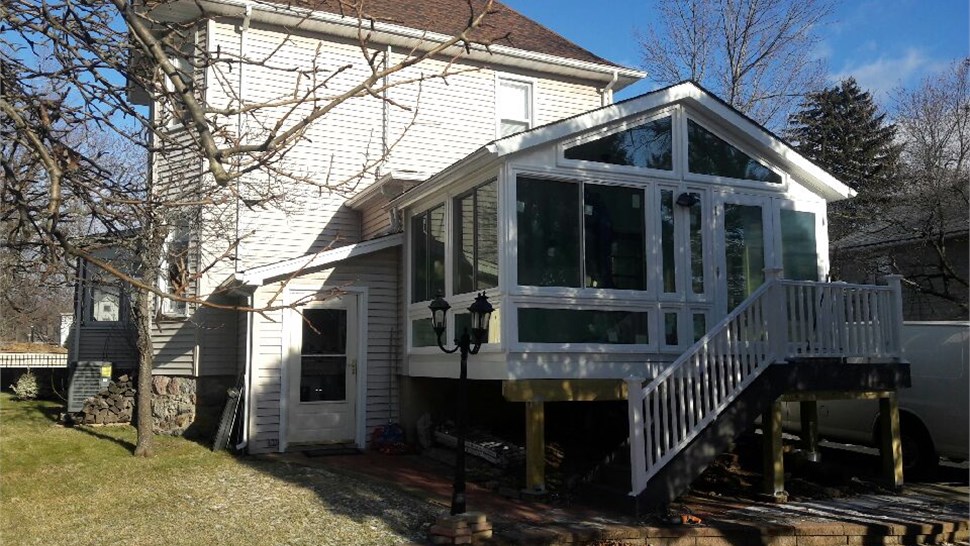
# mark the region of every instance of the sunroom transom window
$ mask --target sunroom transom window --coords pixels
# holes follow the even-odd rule
[[[498,229],[497,206],[497,184],[494,180],[454,199],[454,222],[453,291],[456,295],[496,287],[498,283]]]
[[[673,141],[672,117],[668,116],[663,118],[647,122],[628,129],[570,147],[565,149],[564,154],[565,159],[580,160],[619,165],[672,171]]]
[[[642,189],[519,177],[517,181],[518,284],[529,286],[547,286],[639,290],[646,290],[644,193]]]
[[[688,169],[691,173],[778,184],[782,182],[781,176],[739,149],[722,139],[693,120],[687,119],[688,143]]]

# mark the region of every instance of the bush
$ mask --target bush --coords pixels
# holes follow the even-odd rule
[[[16,397],[21,400],[31,400],[36,399],[39,393],[39,388],[36,376],[28,370],[28,371],[20,376],[16,382],[16,384],[10,386]]]

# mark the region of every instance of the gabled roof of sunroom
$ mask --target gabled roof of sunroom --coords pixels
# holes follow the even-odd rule
[[[629,99],[492,141],[392,201],[392,206],[405,207],[465,176],[469,172],[477,171],[512,155],[556,142],[662,108],[679,103],[731,127],[751,145],[755,146],[771,160],[797,178],[799,182],[830,202],[855,196],[855,191],[799,153],[785,141],[694,82],[686,81]]]

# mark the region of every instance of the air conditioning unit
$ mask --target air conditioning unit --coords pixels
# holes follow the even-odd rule
[[[112,370],[112,363],[103,361],[80,361],[70,363],[69,370],[68,405],[67,410],[69,414],[81,411],[85,400],[97,394],[102,390],[107,388],[111,380]]]

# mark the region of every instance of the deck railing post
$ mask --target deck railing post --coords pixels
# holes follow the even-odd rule
[[[890,325],[890,336],[891,340],[888,348],[894,356],[899,357],[901,354],[901,345],[903,314],[903,307],[901,285],[902,275],[894,274],[890,274],[885,277],[887,283],[892,293],[892,303],[891,316],[889,317]]]
[[[644,397],[643,390],[643,379],[630,377],[626,379],[629,412],[628,416],[629,422],[630,453],[631,469],[631,495],[638,495],[644,490],[646,483],[646,462],[647,458],[644,435],[645,431],[645,426],[643,404]]]
[[[775,359],[787,357],[789,323],[790,319],[786,299],[785,286],[781,283],[783,271],[781,268],[764,268],[766,282],[772,284],[768,292],[765,304],[769,318],[767,326],[770,352]]]

